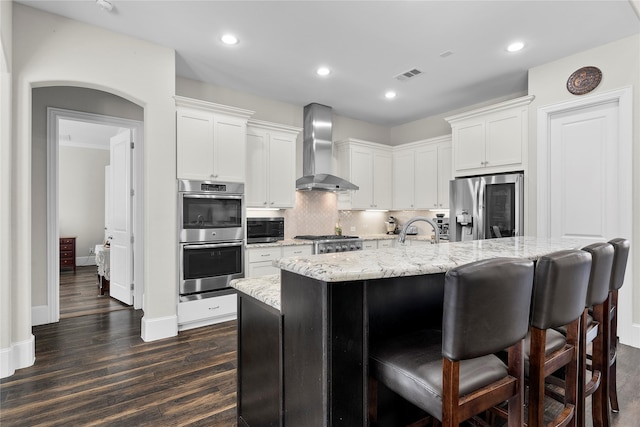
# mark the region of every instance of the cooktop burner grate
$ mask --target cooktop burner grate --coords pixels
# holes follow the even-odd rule
[[[311,240],[335,240],[352,239],[356,239],[359,237],[357,236],[335,235],[302,235],[298,236],[295,236],[294,239]]]

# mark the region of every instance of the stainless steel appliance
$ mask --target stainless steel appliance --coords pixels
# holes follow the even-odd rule
[[[222,295],[220,290],[226,290],[231,280],[244,277],[244,184],[207,181],[196,181],[180,180],[178,186],[179,252],[179,291],[180,301],[185,301]]]
[[[179,242],[202,242],[242,240],[244,236],[244,184],[206,181],[179,180],[178,185]]]
[[[462,241],[503,237],[520,236],[524,234],[524,175],[520,173],[505,174],[453,179],[450,183],[450,214],[449,235],[450,241]]]
[[[262,217],[260,218],[247,218],[247,243],[266,243],[284,240],[284,217]]]
[[[356,236],[334,235],[302,235],[294,237],[297,239],[309,240],[313,241],[313,254],[319,254],[362,250],[362,239]]]

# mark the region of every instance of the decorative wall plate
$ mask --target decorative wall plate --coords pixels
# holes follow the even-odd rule
[[[577,95],[585,94],[591,91],[597,87],[601,81],[602,77],[602,73],[601,70],[593,66],[586,66],[575,71],[567,80],[567,90],[571,93]]]

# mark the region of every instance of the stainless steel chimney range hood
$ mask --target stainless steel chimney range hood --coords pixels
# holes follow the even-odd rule
[[[359,189],[359,187],[346,180],[331,174],[332,166],[332,108],[318,103],[313,103],[304,107],[303,122],[303,176],[296,181],[296,189],[303,191],[328,191],[333,192]]]

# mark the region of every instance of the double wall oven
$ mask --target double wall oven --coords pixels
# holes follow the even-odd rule
[[[228,287],[231,280],[244,277],[244,183],[235,183],[204,181],[179,180],[178,185],[179,253],[179,288],[180,302],[218,296]]]

